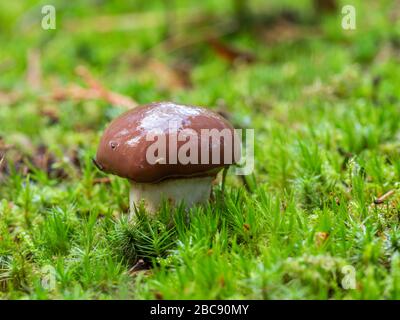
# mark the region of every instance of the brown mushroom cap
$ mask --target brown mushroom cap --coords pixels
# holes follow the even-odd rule
[[[232,125],[224,118],[216,113],[204,108],[193,106],[180,105],[169,102],[153,103],[135,108],[126,112],[111,122],[102,137],[97,151],[96,162],[102,170],[141,183],[153,183],[170,178],[181,178],[199,176],[215,175],[221,169],[229,165],[224,157],[224,150],[227,143],[223,137],[211,143],[213,139],[209,140],[206,152],[209,152],[209,163],[201,163],[202,142],[201,144],[201,129],[215,129],[219,130],[228,129],[232,136],[232,141],[235,133]],[[193,133],[197,133],[198,163],[182,164],[178,156],[177,163],[170,163],[169,142],[171,138],[171,121],[176,124],[177,134],[184,129],[191,129]],[[161,133],[165,134],[167,144],[166,149],[167,163],[149,163],[146,157],[147,148],[154,143],[145,137],[150,132]],[[212,155],[211,151],[212,147],[220,151],[220,163],[211,163]],[[185,141],[177,141],[177,150],[188,141],[195,141],[189,139]],[[235,162],[234,154],[232,153],[233,162]]]

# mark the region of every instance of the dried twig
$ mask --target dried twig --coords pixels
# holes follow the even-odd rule
[[[392,189],[381,196],[377,198],[374,200],[374,204],[380,204],[384,203],[384,201],[394,194],[397,191],[394,189]]]
[[[142,259],[139,259],[135,265],[128,271],[130,275],[134,275],[136,273],[140,271],[147,270],[149,269],[149,267],[147,263]]]
[[[108,177],[104,177],[100,178],[97,178],[93,179],[93,184],[109,184],[111,183],[111,179]]]
[[[40,58],[40,54],[39,50],[35,49],[29,49],[27,55],[27,64],[26,77],[27,83],[29,87],[35,90],[39,90],[41,86],[41,71]]]
[[[94,77],[89,71],[87,68],[81,65],[77,67],[76,66],[75,73],[79,76],[80,76],[87,86],[93,89],[100,91],[105,91],[105,90],[102,84],[96,79]]]
[[[89,88],[84,88],[78,85],[74,84],[70,85],[65,88],[59,88],[54,91],[52,97],[56,100],[64,100],[68,99],[81,100],[104,100],[108,102],[113,105],[118,105],[124,107],[128,109],[136,107],[138,103],[129,97],[121,94],[110,91],[103,86],[98,80],[94,78],[86,68],[81,66],[76,69],[76,73],[80,76]]]
[[[84,66],[80,66],[76,68],[76,72],[85,82],[92,90],[97,91],[100,96],[105,100],[112,104],[115,104],[127,107],[128,108],[135,108],[138,104],[129,97],[107,90],[98,80],[93,77],[89,71]]]

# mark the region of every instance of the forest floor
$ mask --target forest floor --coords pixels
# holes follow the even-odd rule
[[[57,30],[42,30],[42,15],[37,1],[0,3],[0,241],[0,299],[382,299],[400,299],[400,63],[400,14],[393,1],[352,1],[357,11],[357,30],[342,30],[340,11],[330,16],[315,15],[309,1],[269,1],[267,5],[255,1],[252,15],[239,26],[231,9],[231,1],[208,1],[196,8],[197,1],[190,1],[173,15],[165,15],[161,1],[127,5],[119,0],[100,5],[57,1]],[[237,128],[255,129],[255,167],[252,175],[241,177],[229,170],[224,193],[216,184],[209,205],[195,208],[188,214],[183,208],[173,209],[166,206],[152,219],[142,213],[134,222],[127,221],[129,184],[126,180],[101,173],[92,162],[102,132],[111,119],[130,108],[153,101],[173,101],[179,103],[206,106],[227,116]]]

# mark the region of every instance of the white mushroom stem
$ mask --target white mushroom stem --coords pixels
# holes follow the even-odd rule
[[[149,213],[153,214],[157,211],[164,200],[170,202],[173,206],[183,202],[187,208],[189,208],[196,204],[206,203],[209,199],[211,191],[212,183],[214,177],[210,176],[206,177],[187,178],[179,179],[170,179],[156,183],[138,183],[131,181],[130,198],[130,216],[132,217],[135,211],[135,207],[139,207],[142,202]]]

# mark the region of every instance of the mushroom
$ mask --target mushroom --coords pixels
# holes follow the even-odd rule
[[[124,113],[110,123],[101,138],[96,156],[95,163],[102,171],[129,179],[131,184],[130,195],[130,211],[132,215],[137,207],[143,203],[147,211],[154,214],[159,208],[164,199],[174,205],[183,202],[189,208],[196,204],[206,203],[210,196],[212,183],[219,171],[240,160],[240,143],[237,133],[229,122],[220,115],[210,110],[195,106],[180,105],[170,102],[160,102],[140,106]]]

